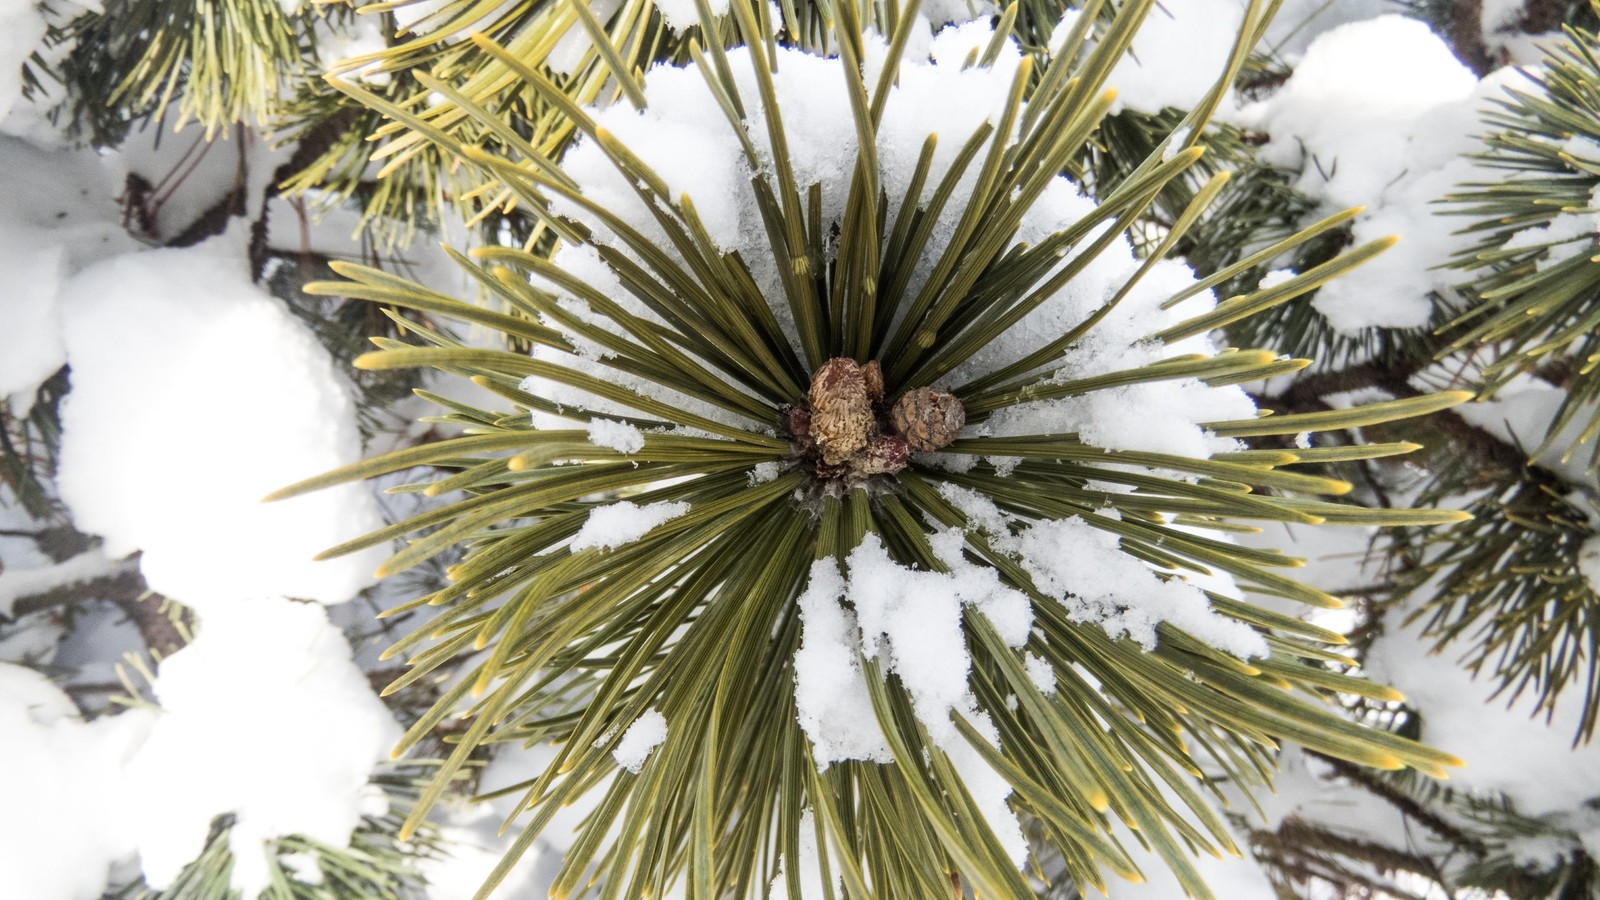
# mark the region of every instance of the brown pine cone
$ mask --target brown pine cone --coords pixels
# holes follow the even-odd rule
[[[891,410],[890,417],[894,428],[905,440],[911,450],[922,452],[938,450],[952,443],[958,436],[965,423],[965,412],[960,400],[950,393],[923,387],[911,390],[899,399]]]
[[[870,360],[861,367],[862,374],[868,398],[871,403],[875,405],[882,401],[884,396],[884,384],[881,366],[877,360]]]
[[[810,436],[821,452],[823,464],[831,466],[841,464],[866,447],[876,425],[866,382],[861,365],[848,358],[835,358],[824,363],[813,376],[807,400],[811,409]]]
[[[857,475],[894,474],[904,469],[909,461],[909,449],[906,441],[897,435],[879,435],[872,438],[867,447],[852,459],[852,468]]]

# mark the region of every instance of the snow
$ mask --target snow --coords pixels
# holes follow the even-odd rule
[[[1162,577],[1144,563],[1121,550],[1118,536],[1082,517],[1027,524],[1013,535],[1005,516],[987,498],[971,490],[948,484],[939,487],[942,496],[968,517],[969,528],[985,533],[992,548],[1009,555],[1024,568],[1037,591],[1060,602],[1075,620],[1099,624],[1111,637],[1127,637],[1149,650],[1157,645],[1156,626],[1168,622],[1206,643],[1242,658],[1265,655],[1268,649],[1261,635],[1246,625],[1214,613],[1201,589],[1178,577]]]
[[[615,450],[627,454],[636,453],[644,447],[645,439],[643,434],[638,428],[628,424],[611,420],[596,418],[589,423],[587,431],[590,442],[597,446]]]
[[[877,724],[858,659],[876,660],[883,671],[897,675],[934,742],[953,756],[970,750],[956,732],[951,715],[979,718],[968,682],[970,657],[961,623],[971,613],[985,616],[1011,647],[1026,643],[1033,611],[1025,595],[1001,584],[995,570],[964,558],[965,533],[949,530],[931,538],[941,572],[902,565],[870,535],[841,562],[818,561],[800,601],[803,643],[794,660],[797,714],[820,768],[845,759],[887,761],[889,751]],[[749,184],[752,166],[696,67],[659,66],[647,74],[645,110],[621,104],[589,111],[595,121],[655,172],[670,197],[688,196],[710,240],[723,252],[738,252],[793,341],[781,280]],[[1255,631],[1214,614],[1200,589],[1177,578],[1163,579],[1121,550],[1110,532],[1075,522],[1041,524],[995,544],[1030,563],[1042,598],[1065,604],[1074,616],[1153,647],[1158,623],[1171,622],[1242,657],[1266,652]],[[984,122],[997,122],[1021,57],[1015,45],[1006,43],[993,67],[961,69],[961,63],[993,38],[990,23],[980,20],[941,30],[921,49],[908,52],[883,113],[877,144],[884,193],[903,197],[927,135],[940,134],[922,197],[930,197],[966,136]],[[984,423],[983,434],[1006,435],[1075,433],[1095,446],[1203,457],[1239,446],[1204,432],[1202,422],[1252,417],[1257,409],[1244,391],[1188,378],[1012,407]],[[774,85],[786,124],[790,161],[801,190],[818,185],[824,219],[842,215],[857,151],[840,62],[779,48]],[[1165,345],[1149,338],[1217,302],[1208,292],[1167,310],[1165,300],[1194,283],[1194,273],[1179,261],[1152,266],[1106,321],[1055,361],[1057,381],[1110,373],[1213,348],[1205,335]],[[1126,241],[1119,241],[1031,314],[948,376],[955,386],[1021,359],[1103,307],[1142,265]],[[649,207],[594,141],[579,140],[562,163],[585,196],[664,248],[672,246]],[[1057,178],[1023,217],[1013,241],[1035,244],[1095,210],[1069,179]],[[637,317],[656,322],[655,314],[630,294],[592,246],[568,244],[552,261]],[[663,520],[625,502],[597,509],[570,546],[575,550],[633,541]],[[573,335],[578,354],[540,356],[725,422],[728,416],[607,366],[607,354]],[[967,783],[1012,849],[1022,846],[1004,799],[1010,791],[978,762]],[[910,290],[918,290],[954,233],[962,210],[957,202],[942,211],[924,256],[916,262]],[[562,403],[605,416],[627,410],[625,405],[539,382],[527,385]],[[588,227],[594,243],[633,256],[607,225],[568,200],[553,208]],[[734,82],[747,105],[759,104],[748,49],[728,51]],[[607,328],[602,311],[559,286],[541,284],[587,321]],[[770,167],[771,136],[759,127],[750,131],[759,173]],[[883,65],[882,44],[869,39],[865,65],[870,79]],[[1221,7],[1199,11],[1215,35],[1234,26],[1212,21]],[[954,196],[970,190],[978,172],[965,173]],[[1150,44],[1153,56],[1176,37],[1171,31]]]
[[[846,583],[835,561],[828,559],[814,561],[806,588],[797,601],[802,623],[802,644],[793,657],[797,719],[812,744],[814,761],[823,772],[834,762],[854,759],[888,763],[893,757],[878,725],[865,677],[858,660],[860,640],[855,614],[837,602],[846,594]]]
[[[97,550],[90,550],[59,563],[27,569],[7,568],[0,571],[0,617],[11,617],[14,603],[19,599],[114,574],[120,567],[107,559]]]
[[[1277,900],[1281,896],[1274,888],[1262,866],[1252,858],[1215,857],[1201,853],[1191,859],[1200,878],[1216,897],[1231,900]],[[1126,881],[1113,875],[1108,881],[1107,896],[1112,900],[1176,900],[1187,895],[1165,861],[1156,854],[1143,848],[1132,838],[1121,842],[1146,880],[1137,883]]]
[[[44,37],[48,26],[43,9],[31,0],[3,0],[0,4],[0,119],[4,119],[20,97],[23,84],[21,69]],[[50,77],[45,73],[34,71],[42,80]]]
[[[640,157],[664,181],[671,196],[689,195],[708,234],[720,249],[739,252],[781,323],[789,321],[778,269],[772,257],[749,182],[751,167],[701,74],[693,67],[658,66],[647,74],[645,111],[623,104],[591,111],[597,122]],[[907,60],[878,132],[885,192],[903,197],[920,148],[930,132],[964,136],[998,115],[1021,55],[1009,44],[991,69],[958,69],[970,49],[987,43],[991,33],[985,22],[944,29],[928,43],[928,54],[944,66]],[[790,158],[800,185],[821,184],[824,216],[841,216],[856,155],[854,124],[845,97],[843,69],[839,62],[780,48],[775,87],[787,126]],[[563,166],[588,199],[606,206],[634,228],[664,247],[671,244],[632,186],[593,141],[582,140],[564,157]],[[616,276],[591,247],[575,244],[562,247],[552,261],[635,315],[652,322],[660,319],[622,288]],[[605,366],[597,353],[556,357],[561,363],[673,402],[693,412],[747,427],[751,424]],[[747,48],[729,50],[730,63],[740,95],[752,106],[759,100]],[[959,150],[960,140],[940,141],[923,197],[929,197]],[[553,208],[590,226],[597,244],[619,244],[610,230],[571,203],[557,201]],[[618,406],[573,392],[555,392],[556,401],[600,412],[620,411]],[[935,248],[950,240],[960,209],[951,209],[941,218]],[[762,159],[770,159],[770,136],[757,127],[750,135]],[[883,47],[874,45],[867,56],[881,60]],[[977,175],[975,166],[963,183],[970,186]],[[917,276],[926,279],[930,258]]]
[[[818,834],[814,811],[808,807],[802,811],[797,827],[798,837],[798,862],[796,875],[800,883],[800,899],[805,900],[817,900],[821,898],[842,896],[842,877],[838,864],[829,864],[833,875],[830,885],[824,885],[821,878],[822,860],[818,845]],[[769,894],[774,897],[793,897],[788,892],[787,882],[788,860],[780,856],[777,874],[769,886]]]
[[[919,14],[935,25],[943,25],[947,23],[959,23],[986,18],[1000,14],[1001,8],[991,0],[925,0],[921,6]]]
[[[1543,711],[1535,711],[1531,693],[1508,705],[1506,697],[1490,698],[1499,682],[1487,677],[1476,679],[1455,659],[1460,651],[1432,652],[1432,643],[1419,636],[1420,623],[1396,628],[1402,616],[1389,615],[1390,630],[1375,643],[1368,655],[1367,668],[1373,678],[1396,687],[1421,714],[1423,741],[1461,756],[1467,765],[1450,773],[1455,787],[1507,794],[1520,814],[1537,817],[1574,809],[1590,797],[1600,796],[1600,744],[1571,745],[1583,707],[1579,695],[1563,696],[1548,721]]]
[[[586,30],[578,23],[574,13],[570,26],[547,55],[545,62],[554,72],[564,75],[574,75],[593,45]],[[598,21],[604,24],[622,7],[622,0],[594,0],[588,4]],[[424,0],[425,4],[443,4],[447,0]]]
[[[400,735],[399,727],[350,657],[350,647],[319,604],[261,597],[207,606],[195,640],[164,661],[151,688],[161,707],[148,737],[128,764],[129,790],[141,814],[137,845],[147,883],[163,889],[204,846],[213,817],[229,812],[237,818],[228,838],[235,859],[231,885],[250,897],[267,885],[266,854],[274,837],[293,834],[341,847],[381,793],[367,780]]]
[[[0,399],[7,399],[14,414],[27,415],[37,388],[66,362],[56,302],[63,281],[73,270],[109,251],[129,249],[137,245],[114,223],[116,186],[91,151],[45,152],[19,139],[0,136],[0,195],[7,199],[0,207],[0,271],[6,274],[5,288],[0,289],[0,304],[4,304],[7,326],[0,334]],[[58,190],[58,178],[69,179],[79,187],[77,192]]]
[[[1587,581],[1590,591],[1600,597],[1600,532],[1589,537],[1581,547],[1578,556],[1578,568],[1580,573]]]
[[[699,25],[699,17],[694,0],[654,0],[656,7],[670,28],[681,30]],[[709,5],[711,13],[715,16],[726,16],[728,11],[728,0],[711,0]]]
[[[125,773],[129,757],[151,726],[152,712],[139,709],[85,723],[69,698],[37,671],[0,662],[0,771],[7,773],[4,783],[6,816],[0,817],[0,886],[8,896],[46,900],[94,900],[102,896],[111,867],[133,855],[142,828],[142,811],[135,805]]]
[[[1187,110],[1199,104],[1220,76],[1227,63],[1242,24],[1245,4],[1237,0],[1173,0],[1155,5],[1128,50],[1107,78],[1106,86],[1118,91],[1113,113],[1125,108],[1154,113],[1170,107]]]
[[[1489,398],[1462,405],[1455,410],[1465,420],[1514,446],[1526,448],[1532,461],[1555,472],[1569,483],[1593,489],[1595,485],[1587,466],[1589,446],[1578,441],[1595,412],[1592,407],[1580,410],[1561,432],[1552,435],[1550,431],[1567,396],[1566,392],[1544,380],[1523,373],[1510,379]]]
[[[141,728],[122,748],[126,765],[99,766],[138,813],[138,829],[118,855],[137,850],[146,881],[159,889],[202,850],[215,815],[233,813],[234,886],[252,895],[267,884],[266,841],[291,833],[343,847],[375,793],[366,780],[400,733],[319,604],[289,601],[286,597],[341,603],[372,582],[373,553],[325,564],[310,561],[315,552],[382,525],[373,497],[360,485],[274,506],[259,502],[270,490],[360,457],[349,386],[310,331],[248,280],[249,265],[226,237],[192,249],[126,252],[67,276],[51,299],[73,386],[64,402],[58,487],[79,528],[102,535],[105,547],[55,566],[7,571],[0,579],[9,597],[114,572],[107,560],[141,550],[140,568],[151,588],[196,610],[195,641],[164,660],[151,687],[162,711],[125,712],[84,726],[101,730]],[[99,891],[107,877],[103,867],[82,870]]]
[[[7,312],[7,333],[12,337],[0,339],[0,397],[9,398],[19,414],[25,415],[31,406],[35,390],[63,364],[65,353],[55,315],[54,302],[65,268],[62,248],[58,246],[36,247],[32,241],[0,241],[0,270],[8,274],[4,295]],[[4,236],[9,238],[14,233],[7,229]]]
[[[962,628],[963,608],[970,605],[985,613],[999,612],[990,618],[1013,647],[1025,642],[1031,623],[1031,608],[1022,594],[1001,584],[994,568],[966,563],[950,551],[965,541],[960,532],[948,532],[956,539],[934,547],[950,572],[913,571],[893,561],[875,535],[869,535],[847,556],[848,578],[845,593],[855,612],[863,657],[880,661],[886,673],[897,674],[918,716],[936,743],[946,747],[958,738],[950,713],[975,709],[967,683],[971,663]]]
[[[1141,561],[1121,550],[1116,535],[1077,518],[1034,524],[1018,536],[1016,553],[1039,590],[1059,598],[1077,620],[1099,622],[1112,637],[1125,636],[1149,650],[1157,644],[1156,626],[1166,621],[1204,642],[1242,659],[1268,654],[1265,639],[1251,627],[1214,613],[1200,589],[1176,577],[1162,578]]]
[[[962,633],[963,608],[971,605],[987,613],[1003,637],[1014,646],[1025,642],[1032,618],[1024,597],[999,584],[994,570],[961,562],[956,556],[962,533],[950,531],[937,551],[950,573],[910,572],[892,561],[875,535],[868,535],[848,557],[848,580],[832,559],[814,561],[806,589],[798,601],[802,622],[802,645],[794,659],[797,718],[812,744],[814,761],[822,771],[835,762],[853,759],[887,763],[893,758],[874,711],[859,658],[878,660],[886,672],[897,674],[922,724],[951,761],[995,834],[1019,868],[1026,857],[1026,844],[1006,801],[1012,789],[957,732],[951,714],[961,713],[997,748],[1000,741],[987,717],[978,711],[967,684],[971,661]]]
[[[335,66],[350,59],[384,51],[389,47],[383,31],[382,16],[375,14],[357,14],[337,27],[320,27],[317,36],[319,54],[328,66]],[[370,85],[381,87],[390,83],[392,76],[388,71],[378,71],[379,62],[371,61],[352,69],[343,70],[344,77],[354,77]],[[287,5],[300,0],[279,0]]]
[[[7,824],[0,824],[0,894],[42,898],[99,897],[112,867],[142,866],[156,887],[196,854],[215,814],[234,813],[235,885],[248,893],[263,885],[265,843],[292,832],[341,846],[375,797],[366,780],[397,732],[323,608],[302,598],[337,604],[369,583],[373,554],[310,566],[309,554],[378,525],[376,507],[361,487],[263,507],[257,498],[280,485],[358,458],[349,389],[309,333],[249,281],[236,234],[187,251],[143,251],[120,228],[113,198],[126,171],[163,173],[170,155],[50,152],[0,137],[0,263],[7,328],[0,336],[0,393],[20,412],[42,380],[71,361],[61,490],[79,524],[102,535],[111,558],[139,548],[150,584],[197,610],[195,642],[163,662],[152,689],[162,709],[137,708],[85,722],[67,696],[36,673],[0,663],[0,771],[30,773],[6,784]],[[949,725],[956,714],[999,743],[971,696],[961,621],[981,613],[1017,648],[1032,625],[1029,601],[962,556],[970,533],[1022,561],[1043,602],[1062,602],[1075,618],[1150,646],[1164,621],[1242,658],[1265,651],[1256,633],[1210,611],[1197,579],[1166,578],[1124,553],[1095,517],[1039,524],[1011,520],[977,494],[945,493],[969,518],[968,529],[933,536],[939,572],[907,569],[871,539],[843,561],[819,560],[801,599],[802,646],[794,661],[796,708],[820,769],[845,759],[889,762],[859,658],[898,675],[991,827],[1017,862],[1025,850],[1004,782]],[[1282,91],[1239,117],[1273,136],[1266,154],[1303,170],[1300,186],[1330,207],[1366,202],[1357,240],[1401,232],[1402,244],[1317,300],[1337,328],[1421,323],[1426,295],[1450,276],[1427,271],[1460,245],[1432,217],[1431,202],[1473,171],[1458,155],[1475,147],[1476,111],[1510,76],[1474,81],[1419,24],[1388,17],[1324,33],[1329,24],[1373,16],[1377,0],[1290,0],[1268,40],[1302,65]],[[1572,704],[1550,725],[1486,699],[1489,689],[1403,631],[1381,638],[1374,660],[1423,710],[1428,739],[1470,758],[1456,785],[1510,793],[1523,813],[1575,817],[1574,804],[1599,792],[1593,749],[1570,749]],[[782,296],[748,188],[751,167],[692,68],[650,72],[650,110],[638,114],[623,103],[596,115],[695,205],[718,247],[743,255],[766,297]],[[968,52],[989,42],[987,21],[915,36],[879,133],[885,192],[897,195],[928,133],[941,135],[926,198],[967,134],[995,116],[1021,56],[1008,45],[994,68],[957,71]],[[1255,414],[1245,392],[1179,380],[1018,407],[985,423],[986,434],[1071,433],[1096,446],[1204,457],[1237,445],[1206,433],[1200,423]],[[1231,43],[1237,0],[1165,0],[1111,79],[1129,109],[1195,103]],[[802,186],[821,184],[825,211],[837,216],[856,151],[838,64],[781,50],[778,84]],[[1206,337],[1163,348],[1147,336],[1216,302],[1207,294],[1166,312],[1159,304],[1194,278],[1180,262],[1154,269],[1101,327],[1057,361],[1064,381],[1212,349]],[[1009,334],[949,377],[955,386],[1017,359],[1103,304],[1139,262],[1121,242]],[[0,653],[105,679],[122,642],[109,603],[74,608],[75,623],[8,623]],[[470,896],[506,845],[493,834],[508,800],[448,816],[440,832],[456,857],[425,866],[435,899]],[[1312,560],[1305,580],[1329,589],[1361,587],[1368,530],[1271,525],[1248,545],[1289,546]],[[37,106],[17,101],[17,70],[45,26],[35,3],[0,2],[0,111],[7,133],[34,132]],[[5,544],[0,613],[19,595],[118,570],[96,553],[55,564]],[[687,504],[620,502],[595,509],[572,549],[619,547],[688,512]],[[1462,414],[1534,445],[1560,392],[1526,384]],[[499,894],[541,895],[599,789],[561,813]],[[230,186],[242,147],[219,144],[163,213],[156,231],[170,236]],[[659,226],[588,140],[568,158],[585,191],[658,240]],[[1032,243],[1094,209],[1069,180],[1056,180],[1014,237]],[[1556,242],[1542,266],[1579,249],[1600,223],[1593,212],[1574,211],[1516,238],[1526,247]],[[566,246],[558,262],[637,315],[651,320],[589,246]],[[540,774],[554,750],[505,748],[483,773],[487,790]],[[1198,861],[1218,897],[1270,897],[1254,865]],[[654,709],[628,727],[615,751],[619,765],[636,772],[667,733]],[[645,435],[615,419],[586,417],[594,445],[634,454]],[[1178,896],[1163,864],[1140,856],[1149,884],[1112,886],[1114,898]],[[601,350],[581,342],[578,356],[551,358],[641,391],[649,388],[606,367]],[[993,4],[940,0],[923,8],[931,23],[989,17]],[[799,866],[811,897],[820,860],[811,812],[802,819]],[[947,209],[912,283],[918,287],[955,228],[958,208]],[[559,43],[553,68],[570,72],[589,45],[575,25]],[[1514,22],[1520,2],[1492,0],[1484,8],[1485,31]],[[746,50],[730,53],[740,92],[759,116]],[[561,402],[615,416],[628,407],[540,387]],[[377,49],[384,37],[371,27],[350,34],[334,55]],[[1025,653],[1028,678],[1045,693],[1056,688],[1047,660]],[[1600,589],[1600,538],[1589,539],[1578,571]],[[692,4],[666,0],[658,6],[671,27],[693,23]],[[767,427],[663,393],[658,396],[741,427]],[[1340,814],[1376,834],[1390,822],[1354,805]],[[324,222],[313,245],[335,256],[349,250]],[[429,0],[397,10],[402,27],[445,4]],[[943,453],[920,460],[961,470],[973,457]],[[779,462],[751,467],[753,485],[777,478]],[[883,43],[868,41],[867,67],[882,66]],[[602,0],[591,7],[605,21],[621,4]],[[1573,142],[1566,150],[1594,159],[1597,147]],[[756,129],[757,152],[771,160],[768,136]]]
[[[1504,250],[1542,248],[1533,258],[1537,269],[1542,271],[1578,255],[1593,253],[1600,230],[1600,184],[1591,193],[1587,208],[1566,209],[1553,216],[1547,224],[1514,232],[1500,247]],[[1566,141],[1563,152],[1577,159],[1586,161],[1591,165],[1600,164],[1600,145],[1588,138],[1574,137]]]
[[[1041,657],[1029,653],[1024,660],[1025,668],[1031,682],[1041,693],[1047,696],[1055,694],[1057,687],[1056,677],[1053,668],[1048,661]]]
[[[435,832],[441,846],[441,855],[420,860],[418,870],[427,883],[427,897],[431,900],[472,900],[490,873],[509,849],[513,835],[500,835],[499,828],[502,818],[488,803],[451,810],[449,821],[439,824]],[[548,890],[554,874],[540,880],[542,862],[549,869],[549,858],[535,850],[525,856],[501,884],[493,896],[500,898],[536,897]]]
[[[660,502],[641,506],[628,501],[619,501],[591,509],[584,524],[573,538],[570,545],[572,552],[596,548],[609,550],[636,540],[663,523],[689,512],[690,504],[680,501]]]
[[[1263,44],[1279,59],[1290,65],[1297,63],[1313,40],[1325,32],[1341,25],[1373,18],[1383,14],[1395,12],[1396,4],[1391,0],[1339,0],[1332,2],[1325,0],[1285,0],[1269,26]]]
[[[1524,14],[1526,0],[1483,0],[1480,15],[1480,23],[1483,34],[1487,37],[1503,31],[1514,31]]]
[[[611,752],[617,764],[631,773],[638,774],[651,752],[665,740],[668,734],[668,725],[663,715],[655,709],[646,711],[628,727]]]
[[[1424,23],[1392,14],[1335,28],[1318,36],[1281,90],[1237,113],[1238,123],[1272,137],[1259,153],[1263,160],[1301,171],[1295,186],[1332,209],[1365,205],[1353,228],[1356,244],[1399,234],[1400,244],[1318,291],[1312,302],[1338,332],[1353,333],[1369,327],[1421,327],[1432,312],[1429,292],[1450,286],[1452,274],[1429,270],[1471,241],[1436,224],[1434,202],[1474,175],[1474,164],[1461,155],[1478,150],[1476,110],[1511,76],[1506,72],[1479,82]]]
[[[1318,37],[1282,88],[1261,104],[1241,113],[1274,138],[1261,152],[1267,160],[1295,167],[1308,162],[1298,185],[1341,206],[1358,205],[1378,196],[1405,166],[1407,145],[1419,137],[1418,119],[1439,107],[1466,99],[1476,87],[1476,79],[1422,21],[1391,15],[1339,27]],[[1294,145],[1304,141],[1304,151]]]
[[[471,900],[518,835],[525,818],[503,831],[501,827],[523,798],[524,790],[518,789],[477,803],[446,796],[437,811],[445,856],[421,863],[421,872],[428,882],[428,900]],[[607,792],[608,782],[604,781],[559,810],[493,896],[499,900],[546,896],[579,829]],[[503,745],[483,770],[478,783],[479,792],[488,794],[522,785],[541,776],[555,758],[558,746],[547,742],[527,746]]]
[[[381,549],[319,564],[310,557],[334,544],[383,526],[375,502],[361,485],[350,485],[279,503],[262,504],[260,498],[279,487],[357,459],[361,451],[348,384],[313,335],[278,303],[248,282],[248,264],[219,245],[126,254],[89,268],[66,283],[59,303],[74,387],[63,403],[59,488],[79,528],[104,536],[110,557],[143,550],[141,568],[152,589],[198,608],[250,597],[285,595],[339,603],[369,584]]]
[[[1017,817],[1010,809],[1008,799],[1012,791],[1010,784],[988,764],[971,744],[963,740],[945,743],[941,746],[988,828],[998,840],[1007,857],[1018,870],[1024,868],[1028,855],[1028,846]],[[1001,749],[997,730],[987,715],[979,713],[969,717],[972,725],[991,748]]]

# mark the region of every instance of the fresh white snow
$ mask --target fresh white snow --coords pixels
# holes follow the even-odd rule
[[[680,501],[662,502],[640,505],[627,501],[617,501],[591,510],[584,524],[569,545],[574,552],[595,548],[608,550],[637,540],[661,524],[683,515],[689,511],[690,505]]]

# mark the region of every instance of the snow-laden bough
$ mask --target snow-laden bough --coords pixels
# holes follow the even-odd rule
[[[535,348],[529,353],[473,349],[428,332],[421,347],[389,343],[357,363],[370,368],[433,366],[468,377],[516,405],[500,413],[452,405],[463,436],[377,458],[286,489],[283,495],[434,461],[449,469],[429,491],[463,488],[469,498],[336,548],[342,553],[423,531],[382,568],[397,572],[464,543],[450,587],[412,602],[445,606],[442,616],[394,647],[424,672],[465,647],[493,648],[435,713],[481,696],[441,784],[483,743],[555,739],[563,749],[527,795],[532,835],[559,805],[592,788],[609,794],[565,861],[557,893],[594,881],[623,896],[661,895],[679,878],[712,896],[837,877],[851,896],[931,896],[957,882],[990,896],[1025,896],[1023,813],[1083,885],[1134,866],[1107,827],[1112,816],[1130,824],[1193,887],[1185,842],[1232,851],[1229,832],[1187,785],[1199,754],[1247,783],[1282,737],[1361,764],[1439,773],[1454,757],[1344,720],[1317,698],[1339,690],[1392,698],[1392,692],[1322,666],[1338,636],[1249,601],[1251,593],[1327,606],[1337,600],[1284,574],[1296,561],[1232,543],[1244,520],[1397,524],[1453,520],[1454,512],[1361,509],[1324,498],[1350,490],[1315,464],[1407,452],[1409,443],[1288,450],[1295,436],[1390,421],[1461,402],[1450,393],[1321,413],[1262,417],[1240,384],[1304,366],[1269,349],[1219,348],[1214,331],[1314,288],[1383,248],[1381,241],[1248,294],[1218,301],[1212,290],[1257,260],[1202,277],[1166,257],[1226,180],[1211,178],[1148,255],[1136,256],[1125,232],[1204,152],[1193,139],[1266,22],[1252,3],[1228,69],[1176,135],[1120,185],[1076,183],[1074,160],[1115,101],[1106,79],[1148,3],[1067,29],[1047,54],[1028,54],[987,19],[934,33],[912,8],[866,24],[844,6],[824,47],[779,38],[768,7],[732,0],[728,20],[741,45],[690,45],[688,65],[614,71],[619,102],[582,107],[521,54],[480,41],[532,95],[563,110],[580,139],[558,160],[495,125],[492,96],[437,89],[495,138],[475,147],[429,132],[537,216],[555,251],[486,246],[461,260],[507,311],[487,311],[356,265],[339,268],[353,282],[313,287],[484,323]],[[653,723],[647,755],[619,745],[640,720]],[[404,122],[425,124],[350,87]]]

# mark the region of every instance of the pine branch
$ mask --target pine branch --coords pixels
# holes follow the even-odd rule
[[[1388,880],[1379,880],[1355,870],[1343,861],[1350,860],[1366,864],[1383,873],[1407,872],[1424,876],[1440,884],[1445,884],[1436,862],[1424,856],[1395,849],[1379,843],[1357,839],[1296,817],[1291,817],[1281,822],[1277,830],[1251,829],[1248,839],[1256,852],[1297,881],[1304,883],[1314,878],[1324,880],[1347,890],[1353,885],[1359,885],[1377,896],[1403,898],[1407,900],[1426,900],[1424,895],[1408,891]]]
[[[167,599],[150,591],[135,561],[116,574],[58,586],[46,591],[18,598],[12,609],[13,619],[55,608],[93,600],[112,602],[127,615],[138,631],[144,644],[154,657],[159,660],[181,649],[187,642],[182,629],[164,610]]]
[[[1427,828],[1444,841],[1481,856],[1487,853],[1489,848],[1480,838],[1467,832],[1426,807],[1415,798],[1407,794],[1382,775],[1315,752],[1309,754],[1325,762],[1340,776],[1357,784],[1365,790],[1387,802],[1403,815]]]

